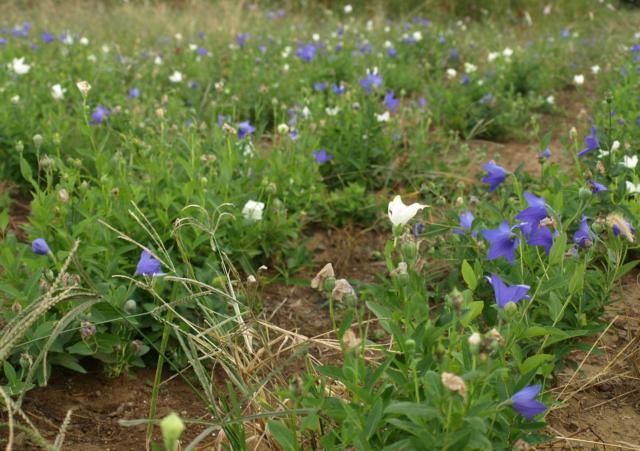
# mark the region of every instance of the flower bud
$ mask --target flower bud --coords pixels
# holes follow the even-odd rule
[[[96,334],[96,326],[92,323],[88,321],[83,321],[81,322],[80,333],[81,337],[83,340],[93,336]]]
[[[505,306],[502,311],[506,319],[512,319],[516,316],[518,311],[517,306],[514,302],[508,302]]]
[[[24,148],[24,144],[20,140],[16,142],[15,147],[16,151],[20,153],[23,152]]]
[[[585,187],[581,187],[579,190],[579,198],[584,201],[588,200],[592,195],[592,193],[591,189]]]
[[[52,140],[53,144],[57,146],[61,144],[61,138],[60,134],[56,132],[56,133],[53,134]]]
[[[415,262],[417,255],[417,247],[415,241],[412,239],[406,239],[402,241],[400,249],[402,257],[403,257],[404,261],[409,262]]]
[[[181,419],[176,413],[172,412],[161,421],[160,426],[164,443],[167,450],[172,451],[176,448],[177,442],[181,435],[185,429],[185,425]]]
[[[134,299],[130,299],[125,302],[123,306],[123,310],[128,313],[131,314],[135,313],[137,309],[137,303]]]
[[[32,139],[33,139],[34,147],[35,145],[36,150],[39,150],[42,144],[43,140],[43,139],[42,135],[38,134],[35,134]]]
[[[59,199],[64,203],[68,203],[70,198],[68,191],[65,189],[63,188],[59,190],[58,195]]]

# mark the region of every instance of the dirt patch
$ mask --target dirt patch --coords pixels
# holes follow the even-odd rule
[[[5,201],[8,203],[9,215],[9,219],[8,230],[15,233],[19,240],[26,240],[27,236],[26,232],[20,227],[28,221],[28,217],[30,213],[30,198],[26,195],[20,194],[16,185],[8,182],[0,181],[0,207],[2,207]],[[0,232],[0,240],[3,236],[1,230]]]
[[[145,436],[146,426],[124,427],[119,425],[118,420],[147,419],[155,370],[151,368],[136,371],[130,375],[110,378],[102,374],[97,365],[88,376],[58,368],[54,372],[48,386],[32,390],[27,396],[23,404],[24,411],[46,439],[53,441],[68,411],[73,408],[73,413],[67,430],[64,449],[76,451],[111,450],[145,450]],[[173,410],[184,418],[206,420],[211,418],[204,406],[186,383],[177,376],[164,381],[161,386],[157,417],[161,418]],[[29,450],[38,449],[25,435],[18,433],[15,450]],[[189,425],[185,434],[188,439],[194,439],[203,428]],[[157,443],[162,442],[157,430],[154,439]]]
[[[581,366],[577,372],[567,370],[559,376],[557,386],[553,391],[562,403],[548,415],[549,433],[559,439],[542,449],[596,448],[601,449],[640,449],[640,384],[640,337],[638,333],[640,322],[640,271],[627,276],[623,279],[615,302],[607,308],[605,319],[609,325],[607,332],[585,343],[591,347],[595,342],[594,352],[574,351],[570,357]]]

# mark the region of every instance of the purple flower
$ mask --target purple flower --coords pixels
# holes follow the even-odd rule
[[[458,62],[460,58],[458,50],[455,48],[451,48],[449,52],[449,60],[453,62]]]
[[[107,108],[100,104],[96,108],[91,115],[91,119],[90,123],[93,125],[98,125],[103,123],[106,119],[110,112]]]
[[[493,100],[494,98],[492,94],[488,93],[479,100],[479,103],[485,105],[486,105],[490,104]]]
[[[289,134],[290,138],[294,141],[298,139],[299,138],[299,134],[297,130],[295,128],[291,130]]]
[[[591,130],[591,135],[586,136],[585,141],[586,147],[579,152],[577,156],[582,157],[588,153],[599,148],[599,140],[598,142],[596,127],[592,125]]]
[[[50,249],[47,242],[42,238],[36,238],[32,243],[32,252],[38,255],[45,255],[49,254],[50,250]]]
[[[603,192],[608,191],[608,188],[604,185],[592,180],[587,181],[591,185],[591,189],[594,194],[595,194]]]
[[[360,80],[360,84],[365,91],[365,92],[370,93],[376,88],[380,86],[383,82],[383,77],[375,72],[369,72],[366,77]]]
[[[522,232],[528,245],[535,246],[539,246],[543,247],[546,254],[549,255],[553,242],[554,235],[548,227],[537,224],[527,223],[526,222],[517,226]]]
[[[389,47],[387,50],[387,55],[392,58],[397,56],[397,50],[393,47]]]
[[[534,398],[539,394],[541,388],[540,384],[530,386],[526,387],[514,394],[511,398],[513,409],[517,411],[522,416],[529,420],[533,419],[537,415],[544,412],[547,408],[543,403]]]
[[[621,232],[620,225],[619,227],[616,223],[612,226],[612,230],[615,237],[619,236]],[[626,218],[624,221],[629,229],[630,232],[634,235],[636,234],[636,230],[630,222],[626,221]]]
[[[327,149],[321,149],[313,151],[313,155],[317,163],[321,165],[326,163],[333,159],[334,155],[329,154],[326,150]]]
[[[573,237],[573,242],[581,247],[591,247],[592,243],[595,238],[595,234],[590,229],[587,221],[587,217],[583,215],[581,219],[580,225],[578,229],[575,233]]]
[[[421,96],[418,100],[418,105],[421,109],[426,107],[428,104],[428,102],[426,98],[422,97]]]
[[[453,233],[460,235],[464,235],[467,231],[471,231],[472,225],[475,218],[473,214],[469,211],[465,211],[459,215],[459,228],[453,229]],[[474,235],[476,234],[471,234]]]
[[[243,121],[245,122],[240,122],[237,126],[237,134],[238,138],[242,139],[246,137],[248,135],[253,134],[256,130],[256,128],[252,126],[249,122],[250,121]]]
[[[393,90],[389,90],[386,94],[383,102],[386,108],[391,112],[396,112],[399,104],[399,100],[394,97],[394,92]]]
[[[55,41],[55,38],[53,34],[49,32],[45,31],[43,31],[41,35],[41,38],[43,42],[47,44],[51,43]]]
[[[482,234],[485,239],[490,242],[490,246],[488,254],[488,260],[494,260],[500,257],[504,257],[512,265],[515,261],[515,251],[519,244],[519,240],[512,231],[507,220],[504,220],[497,229],[487,229],[482,231]]]
[[[549,148],[548,147],[544,149],[544,151],[539,154],[540,159],[541,158],[548,159],[551,157],[551,152]]]
[[[533,226],[537,226],[544,218],[548,217],[545,200],[541,197],[536,196],[529,192],[525,192],[524,196],[528,203],[529,207],[525,209],[516,215],[515,218],[523,222],[531,224]]]
[[[196,53],[200,56],[206,56],[208,54],[208,50],[206,48],[202,47],[198,47]]]
[[[489,184],[489,191],[491,192],[495,191],[500,184],[504,182],[507,174],[505,169],[498,165],[492,160],[482,166],[482,168],[486,170],[487,174],[482,180],[483,183]]]
[[[244,47],[249,37],[249,34],[247,33],[240,33],[236,35],[236,42],[239,47],[242,48]]]
[[[156,259],[145,249],[143,249],[141,255],[140,259],[137,265],[134,275],[158,276],[163,275],[161,268],[161,263]]]
[[[321,92],[325,91],[327,87],[327,83],[325,82],[315,82],[313,86],[315,91]]]
[[[296,52],[296,56],[305,62],[309,62],[313,60],[316,54],[317,48],[312,42],[307,44],[302,44],[297,48]]]
[[[345,90],[345,87],[341,84],[333,84],[332,86],[332,90],[334,94],[340,95],[344,94]]]
[[[418,237],[424,232],[426,228],[425,224],[421,222],[416,222],[412,227],[412,232],[413,236],[417,238]]]
[[[130,99],[134,99],[139,97],[140,96],[140,92],[138,88],[134,87],[129,90],[128,97]]]
[[[493,288],[497,305],[501,310],[510,302],[516,303],[523,299],[529,299],[528,290],[529,292],[530,287],[526,285],[512,285],[510,286],[504,283],[499,276],[495,274],[491,274],[491,276],[486,278]]]

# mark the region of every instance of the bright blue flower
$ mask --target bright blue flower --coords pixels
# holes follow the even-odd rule
[[[256,128],[252,126],[249,122],[250,121],[243,121],[245,122],[240,122],[237,126],[237,134],[238,138],[242,139],[248,135],[253,134],[256,130]]]
[[[539,154],[540,157],[545,159],[549,159],[551,156],[551,152],[549,148],[548,147],[544,149],[544,151]]]
[[[492,192],[496,190],[498,186],[504,182],[506,178],[507,173],[505,169],[498,165],[492,160],[482,166],[482,168],[486,170],[487,174],[481,181],[489,185],[489,191]]]
[[[573,237],[573,242],[581,247],[591,247],[592,243],[595,238],[595,234],[591,231],[587,221],[587,217],[583,215],[581,219],[580,225],[578,229],[575,233]]]
[[[535,399],[541,389],[541,385],[539,384],[526,387],[514,394],[511,398],[513,409],[517,411],[522,416],[529,420],[533,419],[537,415],[544,412],[547,408],[543,403]]]
[[[130,99],[134,99],[139,97],[140,96],[140,92],[138,88],[134,87],[129,90],[128,97]]]
[[[591,186],[591,191],[595,194],[603,192],[608,191],[608,188],[604,185],[597,182],[593,180],[589,180],[588,182]]]
[[[399,104],[399,100],[394,97],[394,92],[393,90],[389,90],[386,94],[383,102],[386,108],[391,112],[396,112]]]
[[[315,91],[321,92],[325,91],[327,87],[327,83],[325,82],[315,82],[313,86]]]
[[[459,215],[459,228],[453,229],[453,233],[460,235],[464,235],[466,232],[471,231],[473,222],[475,218],[473,214],[469,211],[465,211]],[[472,233],[473,236],[477,235],[477,232]]]
[[[470,78],[466,73],[464,74],[463,74],[461,82],[462,85],[468,85],[470,82]]]
[[[493,288],[497,305],[501,310],[510,302],[516,303],[523,299],[529,299],[528,290],[529,292],[530,287],[526,285],[512,285],[510,286],[504,283],[499,276],[495,274],[491,274],[491,276],[486,278]]]
[[[424,223],[420,222],[416,222],[412,227],[412,232],[413,236],[417,238],[418,237],[425,231],[426,227]]]
[[[7,39],[3,38],[0,37],[0,45],[5,45],[7,43]]]
[[[426,98],[422,97],[421,96],[418,100],[418,106],[421,108],[425,108],[428,104],[428,102]]]
[[[373,48],[371,44],[368,42],[364,42],[360,47],[360,52],[364,54],[368,54],[372,53]]]
[[[485,239],[490,242],[490,246],[487,259],[492,261],[503,256],[510,264],[514,264],[515,260],[515,252],[519,244],[519,240],[513,232],[507,220],[504,220],[497,229],[491,229],[483,230],[482,234]]]
[[[163,275],[160,261],[156,259],[145,249],[143,249],[141,255],[140,259],[137,265],[134,275],[157,276]]]
[[[458,50],[455,48],[451,48],[449,52],[449,60],[453,62],[458,62],[460,58]]]
[[[586,136],[585,141],[586,147],[578,153],[578,157],[582,157],[588,153],[599,148],[599,140],[598,142],[596,127],[592,125],[591,130],[591,135]]]
[[[296,56],[305,62],[309,62],[313,60],[316,54],[317,49],[316,45],[312,43],[302,44],[297,48],[296,52]]]
[[[32,243],[32,252],[38,255],[47,255],[50,251],[50,249],[47,242],[42,238],[36,238]]]
[[[208,54],[208,50],[206,48],[202,47],[198,47],[197,51],[196,51],[199,56],[206,56]]]
[[[290,138],[295,141],[296,140],[299,138],[299,134],[297,130],[295,128],[291,130],[289,134]]]
[[[91,115],[91,119],[90,123],[93,125],[98,125],[103,123],[106,119],[110,112],[107,108],[102,105],[98,105]]]
[[[327,149],[321,149],[313,151],[313,155],[317,163],[321,165],[326,163],[333,159],[334,155],[329,154],[326,150]]]
[[[631,46],[630,49],[631,52],[640,52],[640,44],[635,44]]]
[[[392,58],[397,56],[397,50],[393,47],[389,47],[387,50],[387,55]]]
[[[370,93],[376,88],[380,86],[383,82],[383,77],[377,73],[368,73],[366,77],[360,80],[360,84],[365,91],[365,92]]]

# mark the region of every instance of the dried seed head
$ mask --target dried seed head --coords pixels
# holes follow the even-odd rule
[[[343,337],[343,343],[347,350],[353,350],[359,347],[362,342],[362,339],[358,338],[355,332],[351,329],[347,329]]]
[[[443,372],[441,376],[441,380],[443,385],[450,390],[457,392],[464,397],[466,393],[466,386],[464,380],[460,377],[452,373]]]
[[[623,236],[631,243],[635,243],[635,237],[633,232],[628,222],[619,214],[615,213],[610,213],[606,219],[606,223],[613,228],[618,231],[619,234]]]
[[[324,287],[324,281],[329,278],[335,278],[335,273],[333,267],[331,263],[327,263],[316,275],[311,282],[311,287],[320,291],[322,291]]]
[[[348,281],[345,279],[337,279],[331,294],[333,298],[338,301],[341,301],[346,298],[351,296],[355,297],[355,291]]]

